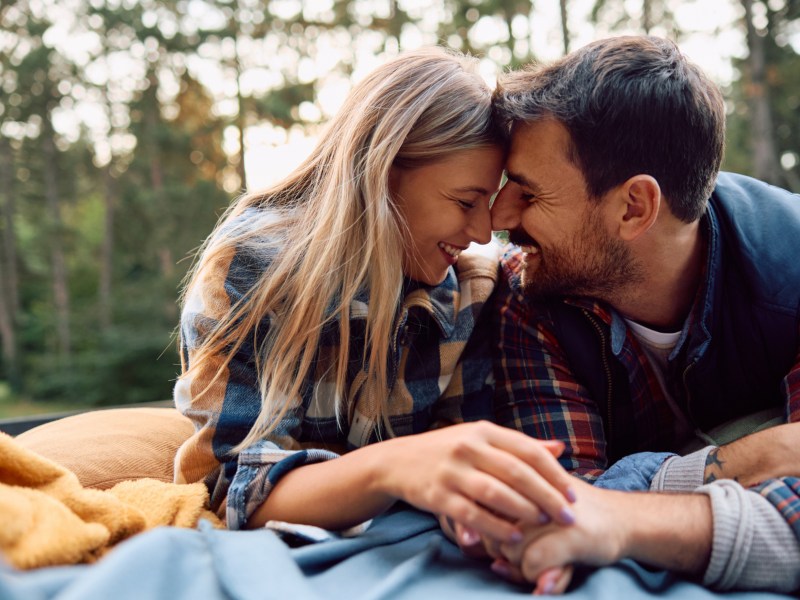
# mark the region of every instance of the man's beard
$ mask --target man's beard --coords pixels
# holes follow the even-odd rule
[[[605,233],[598,218],[590,213],[578,234],[572,240],[558,248],[539,248],[540,253],[537,266],[523,268],[521,281],[524,293],[533,300],[550,299],[568,296],[596,298],[610,302],[624,295],[631,285],[642,281],[642,270],[625,244]],[[511,241],[518,244],[525,245],[519,233],[511,236]]]

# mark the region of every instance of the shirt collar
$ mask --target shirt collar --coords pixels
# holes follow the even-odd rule
[[[408,309],[415,307],[419,307],[429,314],[439,327],[444,338],[448,338],[454,331],[459,307],[460,296],[459,291],[459,283],[454,268],[449,267],[445,279],[439,284],[434,286],[422,283],[408,278],[404,278],[403,285],[403,308]]]

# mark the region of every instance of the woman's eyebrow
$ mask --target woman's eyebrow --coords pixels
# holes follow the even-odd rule
[[[463,186],[465,187],[453,188],[451,192],[460,193],[477,193],[483,195],[490,195],[494,193],[494,191],[490,191],[482,187],[478,186]]]

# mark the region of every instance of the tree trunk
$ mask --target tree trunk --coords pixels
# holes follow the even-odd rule
[[[644,33],[649,35],[650,31],[652,27],[652,22],[651,7],[650,0],[642,0],[642,24]]]
[[[753,173],[755,177],[776,185],[784,184],[779,164],[774,136],[773,121],[766,78],[764,38],[757,32],[752,21],[752,0],[741,0],[745,10],[746,34],[749,55],[747,61],[747,77],[745,92],[751,115],[751,140],[753,155]]]
[[[162,206],[164,202],[164,176],[161,159],[161,155],[157,140],[157,132],[160,125],[158,112],[159,108],[156,92],[158,81],[155,72],[151,71],[148,77],[152,92],[152,102],[147,104],[145,117],[147,127],[148,147],[150,151],[150,167],[151,185],[157,206]],[[165,260],[165,256],[171,256],[171,252],[163,234],[156,237],[160,246],[157,250],[157,253],[162,274],[167,278],[171,277],[173,272],[173,266],[171,261]]]
[[[114,222],[116,199],[116,185],[111,173],[111,162],[103,169],[104,181],[104,235],[101,249],[100,268],[100,277],[98,294],[99,298],[99,321],[102,331],[108,331],[112,322],[112,287],[113,265],[114,231]]]
[[[560,0],[561,25],[563,46],[564,55],[568,54],[570,50],[570,38],[568,24],[567,0]]]
[[[57,173],[57,163],[56,150],[53,138],[54,133],[47,114],[45,118],[45,125],[42,135],[42,149],[45,168],[43,174],[48,211],[52,220],[52,233],[50,237],[51,260],[52,266],[52,281],[56,314],[57,347],[58,353],[66,365],[70,362],[71,344],[70,313],[70,306],[66,263],[62,237],[63,222],[61,216],[61,204]]]
[[[145,116],[148,141],[148,146],[150,158],[150,172],[152,189],[155,191],[158,203],[161,201],[163,193],[163,182],[164,180],[159,146],[157,140],[157,135],[160,123],[159,122],[157,96],[158,79],[156,74],[152,69],[148,76],[152,92],[152,103],[147,103]]]
[[[236,121],[239,137],[239,153],[238,158],[237,171],[240,181],[240,187],[241,191],[247,191],[247,184],[245,168],[245,137],[246,119],[244,98],[242,92],[242,69],[239,55],[238,44],[238,27],[235,33],[234,43],[235,51],[234,66],[236,74],[237,112]]]
[[[0,191],[5,196],[2,204],[3,236],[3,242],[5,257],[3,281],[8,291],[6,298],[12,314],[14,324],[18,321],[17,317],[19,313],[19,284],[17,264],[17,246],[16,231],[14,226],[15,214],[14,180],[12,171],[13,165],[13,156],[11,147],[6,138],[0,137]]]
[[[16,259],[16,238],[14,226],[14,204],[12,171],[13,157],[8,140],[0,137],[0,195],[2,224],[3,242],[0,248],[0,334],[2,349],[2,354],[6,377],[13,390],[18,391],[21,387],[21,376],[19,368],[17,337],[17,328],[19,307]]]

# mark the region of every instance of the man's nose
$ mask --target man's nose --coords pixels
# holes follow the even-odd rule
[[[525,203],[505,185],[498,193],[491,208],[492,227],[493,231],[512,230],[519,226],[521,219],[521,214]]]

